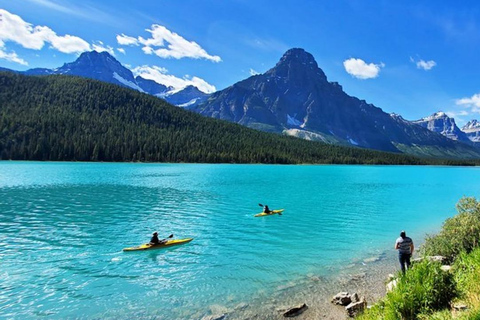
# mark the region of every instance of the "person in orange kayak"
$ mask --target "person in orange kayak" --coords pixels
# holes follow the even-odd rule
[[[263,211],[265,213],[270,213],[271,211],[268,206],[269,205],[265,205]]]

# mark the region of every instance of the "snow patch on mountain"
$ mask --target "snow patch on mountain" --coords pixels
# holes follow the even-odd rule
[[[113,74],[113,78],[120,82],[120,83],[133,89],[137,90],[141,92],[144,92],[137,84],[127,80],[123,78],[115,72]]]
[[[287,135],[296,137],[311,141],[320,141],[328,143],[330,142],[324,137],[320,134],[312,132],[299,129],[287,129],[289,130],[284,130],[283,133]]]
[[[350,138],[348,138],[349,143],[353,145],[358,146],[359,144],[354,140]]]
[[[186,103],[177,105],[179,107],[185,108],[195,104],[200,98],[195,98],[191,100]]]
[[[295,120],[295,116],[293,117],[291,117],[291,116],[287,114],[287,123],[288,125],[300,127],[300,126],[304,123],[300,121],[296,119]]]

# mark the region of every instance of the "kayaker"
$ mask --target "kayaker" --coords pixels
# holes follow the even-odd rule
[[[268,206],[269,205],[265,205],[263,211],[265,213],[270,213],[271,211]]]
[[[406,232],[405,231],[401,231],[400,236],[396,241],[395,245],[395,249],[399,251],[399,260],[401,267],[402,272],[405,273],[405,268],[409,269],[411,264],[410,259],[414,251],[414,247],[413,240],[410,238],[406,236]]]
[[[158,238],[158,233],[156,232],[154,232],[150,241],[151,246],[152,245],[159,244],[160,242],[160,240]]]

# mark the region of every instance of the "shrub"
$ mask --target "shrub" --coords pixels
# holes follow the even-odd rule
[[[448,307],[450,300],[456,296],[456,290],[453,277],[450,273],[442,271],[440,263],[426,261],[417,264],[403,276],[399,277],[396,289],[388,294],[385,301],[385,310],[391,309],[397,315],[397,319],[417,319],[419,314],[426,313]]]
[[[387,294],[385,298],[359,318],[364,320],[371,319],[395,320],[402,319],[410,320],[419,319],[425,319],[425,315],[448,307],[450,302],[457,294],[454,278],[452,274],[441,270],[441,264],[437,262],[431,262],[426,260],[416,264],[402,276],[397,279],[397,285],[395,289]]]
[[[480,308],[480,248],[478,248],[469,254],[461,253],[458,257],[454,265],[455,275],[455,280],[461,291],[462,298],[469,302],[474,307]]]
[[[464,197],[458,202],[457,207],[458,214],[455,216],[446,220],[439,234],[431,236],[428,236],[422,249],[423,255],[441,255],[446,257],[449,262],[452,262],[460,253],[464,251],[468,253],[479,245],[480,233],[480,202],[472,197]]]

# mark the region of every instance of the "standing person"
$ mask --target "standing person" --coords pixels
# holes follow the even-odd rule
[[[413,240],[410,238],[406,236],[406,232],[405,231],[401,231],[400,236],[396,241],[395,245],[395,249],[399,251],[399,260],[401,267],[402,272],[405,273],[405,267],[410,268],[410,263],[411,265],[410,259],[414,251],[414,247]]]

